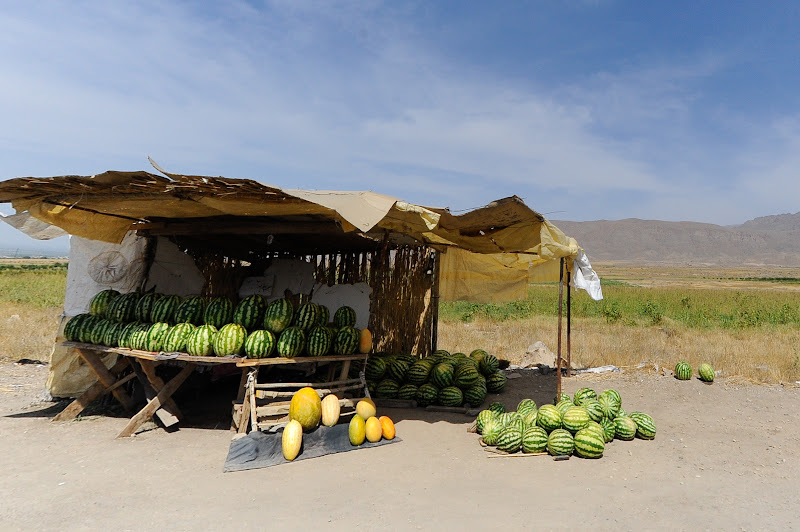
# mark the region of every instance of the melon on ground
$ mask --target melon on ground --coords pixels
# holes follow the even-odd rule
[[[315,428],[319,425],[321,417],[321,400],[316,390],[310,387],[306,387],[296,391],[290,402],[289,416],[290,420],[297,420],[306,432]]]

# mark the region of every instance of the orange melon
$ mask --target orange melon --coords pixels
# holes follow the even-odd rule
[[[331,427],[337,424],[341,411],[338,397],[334,394],[329,394],[321,401],[321,421],[324,426]]]
[[[376,407],[374,401],[368,398],[366,398],[359,401],[356,405],[356,413],[360,416],[365,420],[371,417],[376,416]]]
[[[365,328],[360,331],[359,346],[359,353],[365,354],[370,352],[372,349],[373,337],[371,333],[368,329]]]
[[[317,391],[310,387],[306,387],[295,392],[290,402],[289,415],[290,420],[297,420],[306,432],[318,427],[321,417],[321,401]]]
[[[351,444],[356,446],[360,445],[364,442],[366,435],[366,427],[364,419],[357,414],[353,416],[349,425],[349,437]]]
[[[282,437],[282,449],[283,455],[286,460],[292,461],[299,455],[302,444],[303,429],[300,423],[296,420],[291,420],[284,429]]]
[[[382,436],[384,439],[391,440],[395,437],[396,432],[394,424],[392,420],[387,416],[380,416],[379,420],[382,430]]]
[[[374,416],[367,419],[365,423],[365,433],[366,439],[370,442],[377,442],[381,440],[382,434],[382,427],[380,422],[377,417]]]

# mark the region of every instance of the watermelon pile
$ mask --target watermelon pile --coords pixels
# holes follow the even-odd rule
[[[523,399],[517,406],[516,411],[507,412],[503,404],[495,402],[477,415],[475,426],[485,445],[492,446],[507,453],[548,453],[554,456],[569,456],[574,454],[583,458],[600,458],[605,450],[605,446],[614,440],[628,441],[636,438],[651,440],[655,437],[656,429],[653,419],[647,414],[640,412],[625,413],[619,393],[611,388],[598,394],[590,388],[580,388],[571,399],[566,393],[558,395],[552,404],[545,404],[538,408],[532,399]]]
[[[477,407],[483,404],[488,393],[499,393],[504,390],[506,383],[506,373],[498,369],[499,363],[497,358],[483,350],[477,348],[468,355],[461,353],[450,353],[444,350],[439,350],[426,357],[421,359],[412,355],[388,355],[371,357],[366,365],[365,374],[370,392],[377,398],[415,400],[419,406],[423,407],[434,404],[444,406],[457,406],[466,405]]]
[[[692,376],[692,367],[685,361],[681,361],[676,364],[674,372],[675,378],[679,380],[690,380]],[[715,372],[712,366],[707,363],[702,363],[698,368],[698,375],[700,380],[707,383],[713,383],[715,376]]]
[[[64,335],[67,340],[156,352],[183,352],[196,356],[238,356],[250,358],[339,355],[353,354],[358,349],[361,331],[355,327],[356,313],[351,307],[337,309],[332,322],[328,308],[311,302],[304,303],[297,308],[287,299],[279,299],[268,304],[261,295],[250,295],[235,303],[229,298],[192,296],[183,299],[176,295],[134,292],[122,294],[114,290],[102,290],[91,299],[89,313],[76,315],[65,324]]]

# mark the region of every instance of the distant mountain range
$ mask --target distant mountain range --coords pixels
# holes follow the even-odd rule
[[[793,214],[784,214],[760,217],[735,226],[724,226],[694,222],[674,222],[634,219],[611,221],[606,220],[579,222],[556,220],[551,221],[569,236],[574,237],[584,249],[591,261],[618,261],[654,264],[682,264],[738,266],[800,266],[800,212]]]

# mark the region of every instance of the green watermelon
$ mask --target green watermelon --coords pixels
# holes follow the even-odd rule
[[[604,437],[591,429],[585,428],[576,432],[574,439],[574,450],[577,455],[584,458],[598,458],[602,456],[605,446]]]
[[[539,408],[536,421],[537,425],[541,427],[549,433],[556,429],[560,428],[562,425],[562,415],[554,405],[546,404]]]
[[[527,416],[530,411],[536,411],[537,407],[536,403],[532,399],[526,398],[520,401],[517,406],[516,410],[523,418]]]
[[[328,325],[330,321],[330,312],[327,306],[318,304],[318,317],[317,324],[324,327]]]
[[[339,355],[351,355],[357,350],[359,343],[360,335],[360,331],[354,327],[349,326],[341,327],[335,336],[332,349],[334,354]]]
[[[580,406],[586,410],[591,420],[599,423],[601,419],[605,418],[605,411],[604,409],[598,400],[592,400],[590,399],[583,402]]]
[[[699,377],[701,381],[710,383],[714,381],[715,375],[714,369],[709,363],[704,363],[699,366],[698,371]]]
[[[102,345],[103,338],[107,330],[111,325],[113,323],[117,323],[98,316],[95,317],[99,320],[92,326],[89,332],[89,342],[98,345]]]
[[[333,337],[331,332],[325,327],[319,326],[315,326],[308,331],[306,347],[307,351],[310,356],[322,356],[327,354],[330,352],[333,342]]]
[[[507,378],[503,370],[498,370],[486,376],[486,383],[488,392],[495,393],[500,393],[505,389]]]
[[[649,440],[654,439],[656,432],[656,428],[652,417],[644,413],[638,412],[632,412],[629,416],[635,423],[637,427],[636,432],[636,436],[640,437],[640,438]]]
[[[585,401],[590,399],[595,400],[597,399],[597,394],[592,388],[584,387],[577,390],[574,395],[573,399],[574,405],[581,405]]]
[[[618,415],[621,405],[616,396],[611,390],[605,390],[599,395],[597,400],[603,412],[604,417],[612,419]]]
[[[147,333],[144,348],[145,351],[157,352],[161,351],[164,340],[170,328],[170,324],[165,322],[158,322],[151,325]]]
[[[260,329],[252,332],[245,341],[244,348],[245,353],[248,358],[265,358],[270,357],[275,349],[276,343],[274,335],[269,330]]]
[[[206,304],[205,298],[196,295],[188,297],[179,303],[174,312],[173,319],[176,323],[189,323],[195,325],[201,325],[203,322],[203,316]]]
[[[188,338],[196,327],[192,324],[183,322],[172,326],[167,333],[163,341],[162,350],[166,352],[182,352],[186,350],[186,345]]]
[[[89,306],[89,314],[103,317],[107,317],[106,312],[111,302],[121,294],[117,290],[110,289],[99,291],[91,300]]]
[[[193,356],[211,356],[214,354],[213,347],[214,336],[218,333],[215,326],[206,324],[195,328],[188,337],[186,341],[186,349],[187,353]]]
[[[397,398],[399,392],[400,384],[396,381],[390,378],[386,378],[379,382],[376,388],[376,396],[380,398],[393,399]]]
[[[547,433],[543,428],[536,426],[527,426],[522,436],[521,448],[524,453],[539,453],[547,451],[548,435]]]
[[[520,450],[523,442],[523,431],[519,429],[519,425],[511,425],[506,426],[502,429],[498,437],[496,445],[499,450],[509,453],[514,453]]]
[[[574,437],[565,429],[558,428],[551,431],[548,437],[547,449],[550,454],[554,456],[568,456],[572,454],[574,447]]]
[[[609,418],[605,417],[599,422],[602,428],[604,433],[604,441],[607,443],[612,441],[615,437],[616,429],[614,421]]]
[[[572,399],[570,395],[563,392],[561,392],[555,396],[553,403],[553,405],[555,405],[563,401],[572,401]]]
[[[266,309],[264,319],[264,328],[271,331],[277,336],[286,328],[291,324],[293,318],[294,310],[293,304],[287,299],[283,298],[274,301],[269,304]]]
[[[469,364],[458,364],[454,371],[453,384],[463,390],[467,389],[474,385],[479,379],[480,375],[476,368]]]
[[[105,314],[108,319],[122,323],[126,323],[134,320],[135,316],[134,312],[139,298],[139,294],[135,292],[122,294],[114,299],[109,303]]]
[[[258,294],[253,294],[246,297],[239,302],[234,309],[232,317],[232,322],[240,325],[248,331],[253,331],[258,329],[263,325],[263,320],[267,305],[262,295]]]
[[[452,364],[446,363],[440,363],[432,368],[430,379],[432,383],[440,389],[443,389],[453,384],[454,368]],[[489,388],[487,381],[487,389]]]
[[[306,302],[308,303],[301,304],[294,313],[292,325],[306,331],[317,325],[319,317],[319,311],[317,305],[311,302]]]
[[[122,328],[117,339],[117,346],[123,348],[130,348],[131,346],[130,340],[133,333],[138,327],[140,324],[140,322],[130,322],[126,324],[121,324]]]
[[[417,385],[411,384],[403,384],[398,390],[397,399],[406,400],[415,400],[418,389]]]
[[[279,356],[289,358],[298,357],[303,351],[305,344],[305,335],[301,329],[297,327],[288,327],[280,333],[277,344],[277,352]]]
[[[479,360],[479,370],[483,375],[487,376],[492,374],[496,372],[499,368],[499,362],[497,358],[493,355],[488,353]]]
[[[203,322],[208,325],[212,325],[218,329],[232,321],[234,307],[233,303],[229,298],[223,297],[212,298],[205,308],[203,315]]]
[[[635,421],[629,417],[625,416],[619,416],[614,419],[615,429],[615,437],[618,439],[628,441],[634,439],[638,427]]]
[[[153,306],[151,313],[151,321],[156,322],[164,322],[172,324],[175,323],[174,316],[176,310],[182,300],[178,295],[166,295],[157,300]]]
[[[438,403],[443,406],[459,406],[463,404],[463,394],[461,390],[454,386],[448,386],[439,391],[437,399]]]
[[[161,294],[153,292],[148,292],[139,297],[135,306],[134,315],[135,320],[142,322],[152,322],[151,316],[152,310],[155,304],[162,296]]]
[[[498,402],[494,402],[490,404],[488,408],[498,414],[502,414],[506,412],[505,406],[502,403]]]
[[[66,340],[71,341],[79,341],[80,333],[80,328],[83,321],[91,314],[87,313],[83,313],[69,318],[64,327],[63,334]]]
[[[498,415],[494,411],[486,409],[481,411],[476,418],[476,429],[478,434],[482,434],[484,425],[487,419],[494,418]]]
[[[468,388],[463,393],[463,397],[465,402],[474,408],[481,406],[486,399],[487,391],[485,384],[480,381]]]
[[[482,434],[482,439],[485,444],[492,446],[496,445],[499,439],[499,437],[503,428],[501,421],[496,417],[494,417],[485,421]]]
[[[588,412],[583,408],[579,406],[573,406],[566,408],[562,415],[562,427],[574,434],[587,426],[590,420]]]
[[[427,359],[423,359],[415,362],[410,366],[406,374],[406,377],[409,383],[420,385],[427,381],[433,367],[433,363]]]
[[[692,373],[692,368],[686,361],[682,361],[677,363],[675,369],[675,377],[679,380],[687,380],[691,379]]]
[[[350,327],[355,327],[356,321],[357,321],[354,309],[348,306],[339,307],[334,314],[333,321],[337,328]]]
[[[426,383],[419,386],[417,392],[415,399],[416,399],[418,406],[423,407],[433,404],[437,401],[439,390],[432,383]]]
[[[561,414],[563,417],[564,412],[569,408],[576,406],[571,399],[569,400],[564,400],[555,405],[557,409]]]
[[[120,334],[126,325],[121,323],[115,322],[110,322],[110,326],[106,328],[106,330],[102,339],[102,344],[108,346],[117,347]]]
[[[149,331],[151,324],[147,323],[140,323],[134,330],[130,338],[130,343],[131,349],[138,350],[146,350],[147,344],[147,334]]]
[[[242,325],[235,323],[229,323],[220,328],[215,336],[213,344],[216,355],[221,357],[228,356],[240,356],[247,336],[247,331]]]
[[[407,360],[400,358],[396,358],[388,365],[387,370],[387,376],[398,382],[404,382],[407,373],[409,369],[409,365]]]
[[[365,376],[367,380],[376,382],[383,378],[386,371],[386,367],[387,365],[385,359],[375,356],[371,356],[368,361],[365,370]]]

